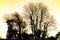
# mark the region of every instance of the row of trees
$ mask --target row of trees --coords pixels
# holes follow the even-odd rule
[[[47,8],[44,4],[40,3],[30,3],[28,4],[23,7],[24,9],[25,16],[29,18],[32,32],[33,33],[29,35],[24,32],[23,31],[23,30],[26,26],[28,23],[26,25],[26,22],[23,22],[23,20],[19,14],[17,13],[13,14],[11,19],[10,20],[9,15],[6,22],[8,25],[7,38],[8,39],[17,39],[26,40],[24,39],[28,40],[30,37],[30,40],[45,40],[45,39],[47,35],[46,34],[48,30],[48,27],[52,27],[51,26],[55,28],[56,24],[54,19],[53,16],[50,15]],[[29,36],[29,37],[28,38],[28,36]]]

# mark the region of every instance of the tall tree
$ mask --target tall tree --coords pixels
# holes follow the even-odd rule
[[[29,3],[23,7],[24,9],[24,11],[27,17],[29,17],[32,30],[33,34],[37,34],[36,33],[39,29],[41,34],[39,34],[40,38],[42,33],[42,37],[45,38],[47,31],[48,27],[52,27],[51,26],[55,28],[56,23],[55,22],[54,17],[49,14],[48,9],[43,3],[35,3],[31,2],[33,3]]]

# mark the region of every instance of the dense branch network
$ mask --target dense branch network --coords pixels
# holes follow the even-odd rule
[[[55,28],[55,24],[56,25],[54,18],[53,20],[53,16],[50,15],[48,11],[48,8],[42,3],[29,3],[26,5],[24,5],[23,10],[24,8],[23,12],[24,10],[25,17],[29,19],[30,21],[31,28],[32,32],[32,35],[27,35],[25,32],[24,34],[22,29],[24,29],[28,23],[24,22],[20,15],[17,13],[16,13],[9,17],[10,16],[6,16],[8,17],[6,23],[8,24],[8,28],[7,37],[9,39],[17,39],[26,40],[27,39],[28,40],[29,38],[30,37],[30,39],[35,40],[44,40],[46,36],[47,30],[48,32],[48,27],[52,27],[51,26]],[[27,38],[23,38],[23,37],[27,37]],[[26,21],[27,21],[27,20],[26,19]],[[15,26],[14,27],[14,25],[15,25]],[[33,37],[33,35],[34,35],[34,36]],[[28,37],[28,36],[29,36],[29,37]]]
[[[56,24],[54,19],[53,16],[50,15],[48,11],[48,8],[42,3],[30,3],[24,6],[24,10],[28,18],[29,17],[30,18],[30,22],[33,34],[37,32],[36,31],[40,30],[42,34],[43,31],[43,34],[47,33],[48,29],[47,31],[47,28],[52,26],[53,27],[55,28]]]

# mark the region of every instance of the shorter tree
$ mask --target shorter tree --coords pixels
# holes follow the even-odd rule
[[[8,15],[6,17],[7,22],[6,20],[6,22],[8,25],[7,38],[10,39],[20,39],[21,38],[20,34],[21,34],[23,29],[24,29],[26,23],[24,22],[23,21],[21,16],[17,13],[14,14]],[[22,29],[22,30],[21,31],[21,29]]]

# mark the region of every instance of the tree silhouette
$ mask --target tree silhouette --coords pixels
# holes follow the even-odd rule
[[[56,35],[56,40],[60,40],[60,33],[59,31]]]
[[[16,14],[12,14],[11,13],[12,17],[7,16],[6,20],[7,19],[6,23],[8,24],[7,38],[8,39],[20,39],[22,37],[20,35],[22,31],[21,32],[21,28],[24,28],[25,26],[25,24],[22,20],[22,19],[18,13],[14,13]]]
[[[48,30],[48,27],[51,27],[51,26],[55,28],[56,23],[55,23],[54,17],[49,14],[48,9],[43,3],[34,3],[32,2],[32,3],[29,3],[23,7],[24,9],[25,14],[26,16],[29,17],[30,20],[31,28],[32,28],[32,32],[33,32],[33,34],[35,35],[35,39],[38,39],[39,40],[40,39],[41,40],[41,34],[43,39],[45,39],[46,36],[46,34]],[[39,39],[37,37],[40,37]],[[36,34],[38,34],[38,36]],[[41,32],[39,33],[39,32]],[[39,31],[40,30],[40,31]]]
[[[21,29],[24,29],[28,23],[26,25],[26,22],[24,22],[22,17],[17,13],[15,11],[15,13],[10,15],[9,17],[7,14],[6,19],[7,21],[6,22],[8,26],[7,35],[7,39],[16,39],[20,40],[18,39],[23,40],[48,40],[52,38],[53,38],[53,37],[46,39],[46,34],[48,30],[49,27],[54,27],[55,29],[56,24],[54,18],[54,17],[49,14],[48,9],[43,3],[35,3],[31,2],[33,3],[28,3],[26,6],[25,4],[23,8],[25,9],[23,10],[26,18],[29,18],[30,23],[32,32],[32,34],[28,34],[22,31],[24,30]]]

